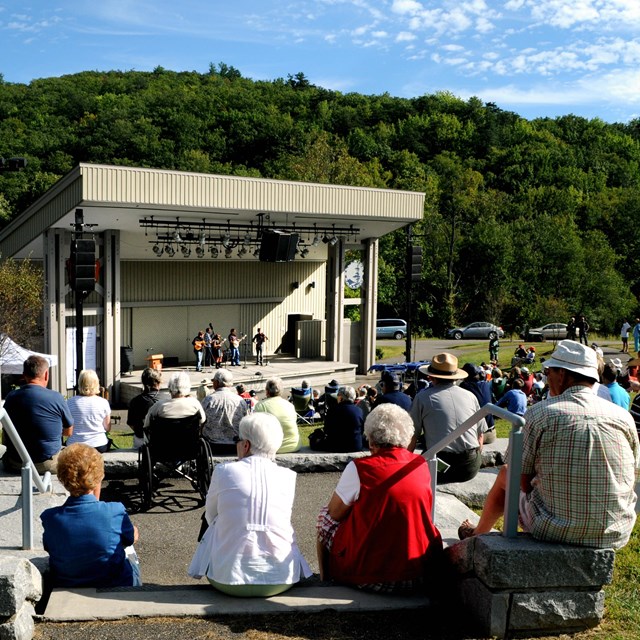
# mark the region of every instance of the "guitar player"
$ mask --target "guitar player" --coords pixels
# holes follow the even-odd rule
[[[241,342],[246,336],[246,333],[240,337],[238,336],[235,328],[231,328],[228,339],[230,350],[230,360],[231,366],[240,366],[240,353],[239,346]]]
[[[202,365],[205,343],[204,332],[200,330],[197,335],[192,341],[195,356],[196,372],[202,372]]]

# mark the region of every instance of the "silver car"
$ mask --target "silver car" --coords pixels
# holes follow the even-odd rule
[[[457,340],[464,339],[490,339],[495,337],[502,338],[505,336],[502,327],[486,322],[475,322],[463,327],[458,327],[447,330],[447,337]]]
[[[550,323],[541,327],[529,329],[526,334],[520,334],[520,337],[525,340],[532,341],[557,340],[563,340],[567,338],[567,327],[566,323]]]

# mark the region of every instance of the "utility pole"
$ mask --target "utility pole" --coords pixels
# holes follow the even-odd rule
[[[408,284],[407,295],[407,329],[405,354],[406,362],[412,362],[412,314],[413,310],[412,297],[413,283],[421,281],[422,273],[422,262],[423,258],[422,251],[422,245],[413,245],[413,238],[412,225],[408,225],[407,230],[406,267],[406,280]]]

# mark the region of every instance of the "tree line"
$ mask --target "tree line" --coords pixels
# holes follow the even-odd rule
[[[220,62],[205,73],[168,71],[160,67],[151,72],[87,72],[23,84],[0,81],[0,157],[25,156],[29,166],[20,173],[0,173],[0,227],[15,217],[79,162],[87,162],[420,191],[427,194],[423,220],[414,226],[414,242],[422,243],[424,256],[422,280],[414,286],[414,326],[424,334],[441,335],[446,327],[473,320],[495,321],[508,328],[566,319],[583,312],[600,332],[615,333],[622,319],[639,313],[640,270],[640,120],[616,124],[573,116],[528,120],[473,97],[466,101],[446,92],[412,98],[335,92],[311,84],[302,73],[268,82],[245,79],[238,70]],[[379,316],[404,316],[408,282],[405,276],[406,232],[399,231],[382,239],[379,280]]]

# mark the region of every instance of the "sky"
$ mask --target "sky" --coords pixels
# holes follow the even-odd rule
[[[444,91],[466,100],[473,96],[530,119],[571,114],[621,123],[640,117],[640,0],[30,0],[0,0],[0,71],[6,82],[27,83],[36,78],[59,76],[87,70],[152,70],[159,66],[169,70],[207,72],[211,63],[233,65],[243,76],[257,80],[273,80],[302,72],[312,84],[345,93],[383,94],[407,98]]]

